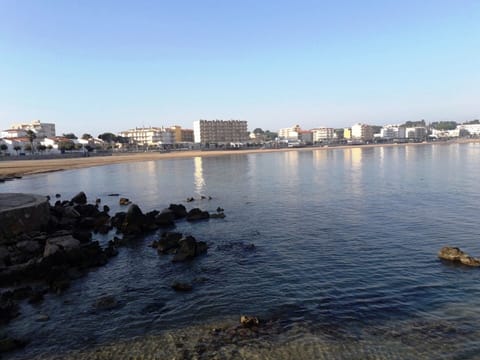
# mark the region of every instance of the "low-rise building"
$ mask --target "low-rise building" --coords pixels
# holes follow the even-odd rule
[[[384,125],[380,131],[380,138],[387,140],[400,139],[404,139],[406,136],[406,128],[402,126],[396,125]]]
[[[465,124],[461,125],[457,125],[457,129],[458,129],[464,132],[468,132],[469,135],[474,136],[480,136],[480,124]]]
[[[48,137],[56,137],[55,128],[55,124],[51,123],[41,123],[40,120],[36,120],[29,123],[22,123],[12,124],[10,128],[13,129],[28,131],[29,130],[33,131],[36,135],[37,139],[42,139]]]
[[[25,137],[27,136],[27,132],[25,130],[21,129],[9,129],[1,131],[0,136],[0,138],[14,138]]]
[[[300,125],[296,125],[288,128],[283,128],[279,129],[278,134],[278,136],[280,140],[293,141],[299,141],[299,134],[301,130]]]
[[[426,139],[428,132],[427,128],[422,126],[418,127],[410,127],[406,128],[405,132],[405,136],[407,139],[416,140],[422,140]]]
[[[157,146],[162,147],[172,145],[174,142],[174,132],[170,128],[158,127],[142,127],[128,130],[119,133],[120,136],[131,139],[133,141],[137,144],[143,146]]]

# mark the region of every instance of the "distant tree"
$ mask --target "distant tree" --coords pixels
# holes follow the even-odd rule
[[[456,129],[457,125],[458,124],[454,121],[441,121],[439,122],[434,122],[429,125],[434,129],[439,130],[452,130]]]
[[[263,129],[259,128],[257,128],[253,130],[253,133],[256,135],[261,134],[259,135],[263,135],[265,133]]]
[[[7,149],[8,151],[8,146],[6,144],[2,144],[0,145],[0,149],[2,152],[6,152]]]
[[[74,140],[78,139],[75,135],[74,133],[66,133],[65,135],[65,132],[62,136],[66,138]]]
[[[474,120],[463,123],[466,125],[473,124],[480,124],[480,120],[476,119]]]
[[[112,133],[107,132],[99,135],[98,134],[98,138],[106,142],[111,143],[115,142],[117,141],[117,137],[116,135]]]
[[[85,149],[89,152],[93,151],[94,148],[90,145],[88,143],[86,146],[85,144]]]
[[[92,136],[90,134],[86,133],[84,133],[81,138],[81,139],[86,140],[92,139]]]
[[[373,133],[374,134],[378,134],[380,133],[382,128],[383,128],[383,126],[373,125],[371,126]]]
[[[32,145],[31,144],[27,144],[24,146],[24,150],[32,153],[33,151]]]
[[[23,148],[19,145],[14,145],[13,149],[17,152],[17,154],[18,156],[18,152]]]
[[[44,145],[40,145],[39,144],[38,149],[40,152],[43,152],[48,148]]]
[[[53,148],[53,146],[52,145],[48,145],[47,148],[50,152]]]
[[[404,124],[402,125],[405,127],[425,127],[426,125],[425,120],[421,119],[423,120],[417,121],[408,121]]]
[[[339,139],[344,139],[344,129],[342,128],[338,129],[335,129],[334,131],[336,135],[336,138]]]
[[[59,142],[58,147],[62,152],[66,151],[70,151],[70,150],[74,149],[74,143],[70,141],[61,141],[63,142]]]
[[[116,142],[123,144],[129,144],[130,142],[130,138],[128,137],[116,136]]]
[[[274,132],[269,131],[271,130],[266,130],[264,133],[265,140],[274,140],[278,137],[278,133]]]
[[[34,148],[33,143],[36,138],[37,137],[35,132],[31,130],[27,130],[27,136],[29,140],[30,144],[30,147],[28,151],[31,151],[33,154],[33,150]]]
[[[83,148],[83,145],[79,143],[75,143],[74,145],[74,149],[77,150],[79,150]]]

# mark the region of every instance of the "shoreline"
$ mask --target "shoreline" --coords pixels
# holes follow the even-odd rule
[[[338,149],[383,147],[414,146],[440,144],[477,143],[480,139],[465,139],[443,142],[413,143],[389,144],[349,145],[344,145],[328,147],[313,147],[268,149],[217,150],[205,151],[197,150],[164,153],[133,153],[104,156],[73,158],[22,160],[6,160],[0,161],[0,179],[5,178],[32,175],[67,170],[71,170],[90,167],[133,162],[152,161],[168,159],[184,159],[198,157],[210,157],[232,155],[297,151],[312,151],[317,150],[326,151]]]

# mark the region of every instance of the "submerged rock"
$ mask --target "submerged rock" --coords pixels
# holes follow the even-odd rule
[[[240,318],[240,322],[242,326],[250,328],[251,327],[257,326],[260,324],[260,320],[257,317],[245,315],[242,315]]]
[[[471,256],[461,250],[457,247],[444,247],[438,252],[438,257],[441,259],[460,263],[467,266],[478,267],[480,266],[480,259]]]
[[[180,282],[175,282],[172,284],[172,288],[176,291],[183,292],[187,292],[192,290],[193,288],[191,284]]]
[[[94,305],[94,307],[98,310],[110,310],[118,306],[118,302],[113,295],[107,295],[101,297],[97,299]]]

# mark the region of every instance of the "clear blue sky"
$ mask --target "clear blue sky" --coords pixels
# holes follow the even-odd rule
[[[0,128],[9,128],[10,123],[37,120],[57,123],[57,133],[74,132],[79,136],[87,131],[95,136],[106,131],[116,132],[137,126],[157,126],[178,124],[191,129],[193,121],[200,119],[243,119],[248,121],[250,130],[256,127],[273,130],[297,124],[307,129],[319,126],[344,127],[359,122],[383,124],[423,119],[427,121],[452,120],[462,122],[480,117],[480,0],[364,0],[360,1],[204,0],[175,1],[135,0],[0,0]]]

